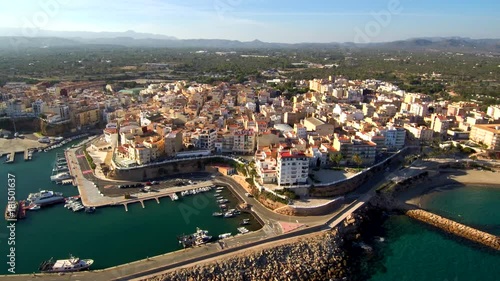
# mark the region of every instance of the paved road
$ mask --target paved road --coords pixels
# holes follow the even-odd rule
[[[394,162],[386,173],[379,173],[359,188],[357,192],[347,196],[353,201],[333,214],[317,217],[291,217],[277,214],[260,205],[255,199],[244,196],[245,191],[230,178],[216,178],[216,180],[232,185],[235,193],[246,202],[252,205],[252,210],[258,215],[271,222],[284,221],[304,223],[309,226],[286,234],[276,235],[275,231],[269,230],[274,228],[275,224],[271,223],[259,231],[231,239],[227,241],[228,248],[222,249],[218,243],[212,244],[154,257],[148,260],[144,260],[99,271],[84,272],[59,276],[60,275],[44,275],[43,277],[36,275],[0,276],[0,280],[52,280],[57,281],[62,280],[81,281],[90,280],[94,281],[107,280],[129,280],[151,274],[159,273],[163,271],[217,257],[239,251],[244,251],[256,246],[261,246],[265,243],[294,239],[298,236],[320,231],[338,225],[346,217],[362,206],[374,193],[376,188],[387,179],[391,177],[391,172],[397,170],[398,165]]]

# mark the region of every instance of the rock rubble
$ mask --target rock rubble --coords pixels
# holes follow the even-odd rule
[[[252,250],[248,253],[236,256],[215,262],[172,271],[152,278],[144,279],[144,281],[191,280],[215,280],[219,281],[234,280],[347,280],[347,260],[342,247],[343,240],[337,229],[305,238],[300,238],[295,241],[262,250]]]

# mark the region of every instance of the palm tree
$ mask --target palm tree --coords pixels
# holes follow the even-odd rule
[[[358,165],[358,169],[360,166],[363,162],[363,160],[359,154],[355,154],[354,156],[353,154],[352,160]]]

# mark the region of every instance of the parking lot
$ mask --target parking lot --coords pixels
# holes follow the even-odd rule
[[[194,173],[175,175],[175,177],[165,177],[157,179],[138,182],[129,182],[117,184],[111,184],[103,186],[98,186],[102,194],[113,197],[119,196],[123,196],[128,193],[128,194],[139,193],[155,192],[166,189],[185,186],[194,185],[200,182],[205,181],[212,179],[212,174],[204,172],[200,172],[198,173]]]

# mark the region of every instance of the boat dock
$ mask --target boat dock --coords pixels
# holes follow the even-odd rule
[[[19,208],[18,215],[18,219],[22,219],[26,217],[26,208],[27,210],[26,202],[24,200],[20,200],[22,201],[19,201]]]
[[[24,151],[24,160],[26,161],[31,160],[29,157],[29,150],[27,149],[25,150]]]
[[[71,184],[74,185],[73,179],[69,179],[65,180],[62,180],[61,183],[63,185],[67,185]]]
[[[51,180],[57,183],[58,184],[71,184],[75,185],[73,179],[70,175],[69,167],[67,161],[67,159],[65,153],[57,153],[56,155],[56,159],[54,163],[52,171]]]

